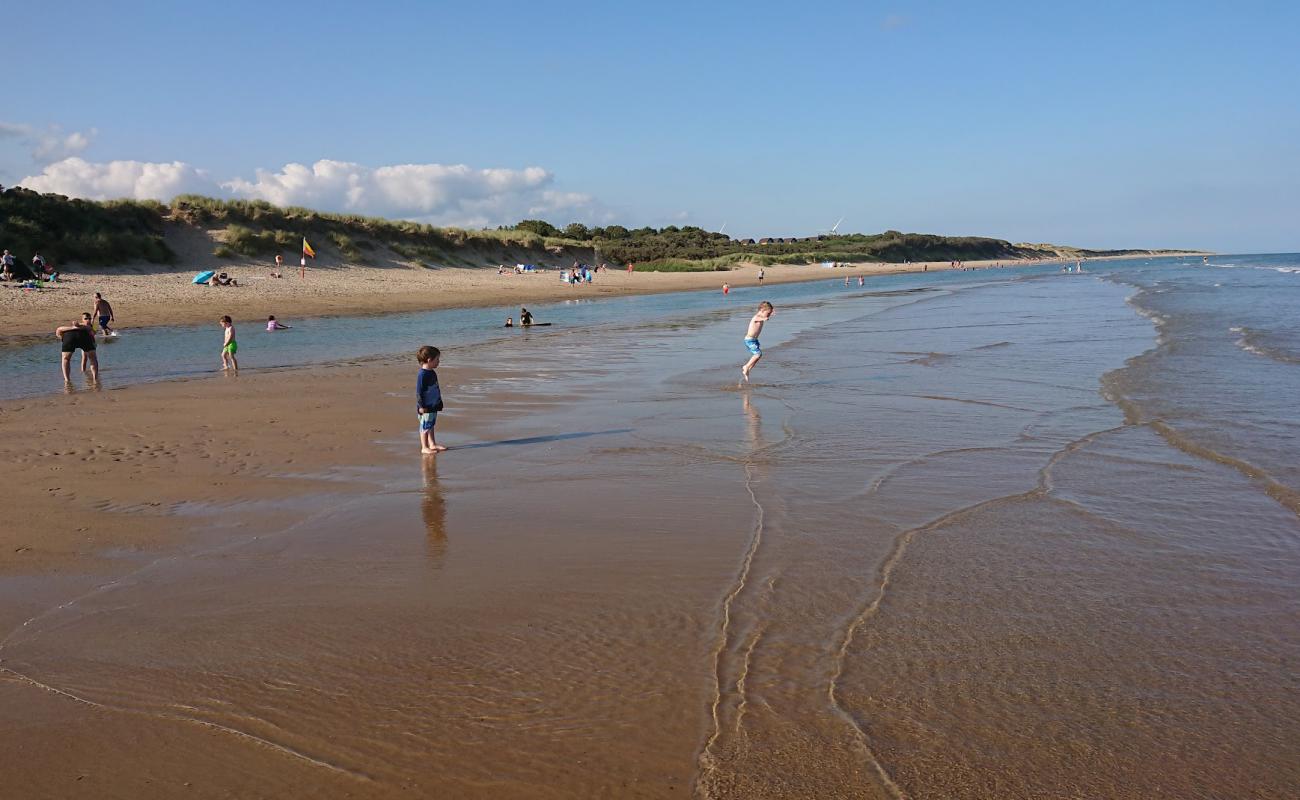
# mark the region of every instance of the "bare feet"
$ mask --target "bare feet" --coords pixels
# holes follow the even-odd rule
[[[741,371],[742,373],[743,381],[748,384],[749,381],[749,373],[748,369],[742,367]]]
[[[433,449],[422,448],[420,452],[424,455],[433,454],[437,451]]]

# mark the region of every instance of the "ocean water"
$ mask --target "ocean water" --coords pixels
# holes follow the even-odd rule
[[[169,736],[171,758],[194,759],[218,746],[230,774],[252,775],[263,792],[308,788],[316,796],[574,797],[1288,798],[1300,782],[1300,566],[1299,255],[1093,263],[1083,275],[1043,268],[875,279],[865,290],[830,283],[763,290],[778,305],[752,385],[738,387],[742,328],[757,295],[686,295],[546,310],[592,320],[521,338],[490,338],[462,348],[485,372],[457,387],[438,437],[455,448],[422,467],[397,457],[367,493],[334,492],[310,520],[173,554],[38,616],[0,643],[5,667],[106,711],[127,712],[142,742]],[[36,796],[57,784],[36,768],[8,770],[13,785]],[[307,769],[292,787],[253,752]],[[195,785],[217,797],[231,778],[218,770]],[[106,771],[147,773],[149,764],[123,758]],[[204,732],[198,742],[178,737],[176,725]]]

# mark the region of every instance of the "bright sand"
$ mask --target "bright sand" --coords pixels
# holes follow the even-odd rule
[[[751,388],[736,388],[747,305],[619,326],[531,333],[445,353],[439,439],[454,450],[423,461],[416,452],[412,358],[245,374],[11,402],[0,412],[0,454],[10,470],[0,560],[0,780],[15,796],[236,797],[1024,797],[1283,796],[1296,782],[1295,640],[1283,623],[1297,574],[1295,514],[1230,465],[1191,457],[1099,395],[1103,375],[1154,344],[1151,326],[1124,304],[1131,289],[1079,275],[1016,280],[993,272],[947,288],[897,282],[896,288],[778,304]]]

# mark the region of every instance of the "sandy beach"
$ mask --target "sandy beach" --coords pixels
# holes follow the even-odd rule
[[[612,266],[589,284],[574,287],[561,282],[558,270],[522,275],[497,275],[495,269],[433,268],[405,265],[374,267],[356,265],[310,266],[304,280],[295,268],[286,268],[283,279],[270,278],[270,265],[221,261],[192,246],[182,269],[139,265],[100,270],[74,266],[64,280],[36,293],[0,283],[0,336],[42,334],[90,309],[94,292],[100,292],[115,306],[116,326],[124,329],[162,325],[209,323],[226,313],[241,321],[263,319],[272,314],[284,319],[331,315],[365,315],[413,311],[685,291],[758,284],[758,265],[740,265],[726,272],[629,272]],[[817,265],[776,265],[763,268],[767,284],[951,269],[949,261],[906,264],[852,264],[830,269]],[[240,282],[239,287],[194,286],[191,280],[198,270],[223,270]],[[986,269],[997,263],[1019,267],[1028,262],[966,262],[967,269]]]

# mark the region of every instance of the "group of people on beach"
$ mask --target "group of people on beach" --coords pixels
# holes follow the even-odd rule
[[[52,282],[58,281],[60,273],[39,252],[35,253],[31,261],[31,270],[32,278],[17,275],[17,260],[6,248],[0,256],[0,280],[5,282],[30,280]]]
[[[110,325],[116,319],[111,304],[96,291],[93,311],[83,313],[74,323],[56,328],[55,335],[61,341],[61,367],[65,384],[71,384],[71,361],[75,351],[82,351],[81,370],[93,385],[99,383],[99,367],[96,339],[95,320],[99,323],[100,332],[107,337],[117,335]],[[416,388],[421,450],[422,454],[429,455],[448,449],[436,442],[435,432],[437,416],[444,406],[436,370],[440,362],[440,350],[434,346],[424,345],[417,350],[416,356],[420,366]],[[774,304],[763,300],[748,323],[743,342],[749,357],[741,368],[742,382],[748,384],[752,371],[763,355],[759,337],[766,323],[774,313]],[[238,371],[238,344],[233,317],[223,314],[218,320],[222,330],[221,371]],[[290,329],[273,315],[268,315],[266,330],[271,332]],[[535,325],[532,313],[525,307],[520,307],[520,324],[523,328]],[[514,327],[513,317],[508,317],[504,327]]]

